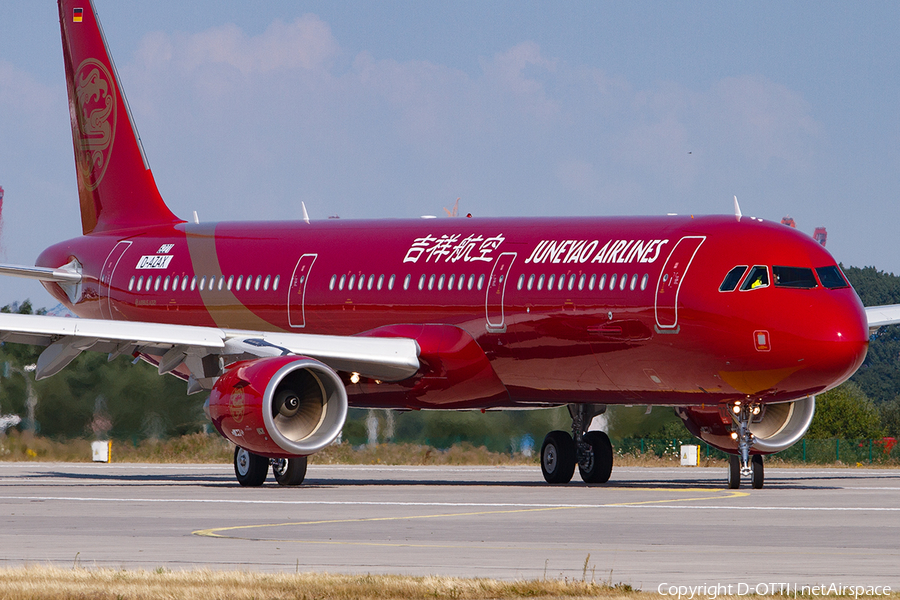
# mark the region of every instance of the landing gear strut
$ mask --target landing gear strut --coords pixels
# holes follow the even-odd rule
[[[729,412],[736,426],[731,436],[738,442],[738,454],[729,456],[728,485],[730,489],[739,489],[741,477],[750,477],[753,489],[762,489],[764,482],[764,476],[763,459],[761,455],[750,455],[750,450],[753,443],[753,435],[750,430],[750,424],[752,419],[760,414],[761,408],[758,404],[747,402],[736,401],[730,408]]]
[[[612,447],[607,434],[601,431],[587,431],[594,417],[605,412],[605,405],[582,404],[572,404],[568,406],[572,421],[572,436],[563,431],[553,431],[547,434],[541,449],[541,466],[545,480],[549,483],[568,483],[572,477],[577,463],[582,480],[588,483],[607,483],[611,473],[613,460]]]

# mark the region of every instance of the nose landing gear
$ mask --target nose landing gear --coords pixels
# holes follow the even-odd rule
[[[541,467],[545,480],[549,483],[568,483],[572,478],[576,464],[583,481],[587,483],[604,483],[608,481],[612,470],[613,458],[612,446],[606,433],[599,431],[587,431],[594,417],[605,412],[606,405],[580,404],[569,404],[568,408],[572,419],[572,436],[563,431],[553,431],[547,434],[541,448]]]
[[[729,413],[734,421],[735,429],[731,435],[738,443],[738,455],[730,455],[727,481],[729,489],[739,489],[741,477],[750,477],[753,489],[762,489],[764,482],[764,476],[763,459],[761,455],[749,455],[753,442],[753,435],[750,430],[751,419],[761,414],[761,407],[755,403],[736,401],[731,407]]]

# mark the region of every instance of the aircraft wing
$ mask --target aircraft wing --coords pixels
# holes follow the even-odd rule
[[[398,381],[414,375],[419,369],[419,346],[415,340],[403,338],[337,336],[294,333],[278,333],[144,322],[114,321],[33,315],[0,314],[0,340],[46,347],[37,361],[36,379],[46,378],[60,371],[85,349],[109,353],[110,360],[120,355],[139,353],[159,358],[157,365],[161,375],[185,365],[190,373],[189,392],[211,387],[214,368],[209,365],[209,359],[227,358],[226,363],[244,359],[295,354],[317,359],[338,371],[356,372],[363,376],[386,381]]]
[[[877,331],[880,327],[895,324],[900,324],[900,304],[886,305],[869,307],[865,307],[868,323],[870,335]]]

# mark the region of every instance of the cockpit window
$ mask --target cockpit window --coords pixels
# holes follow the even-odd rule
[[[719,291],[723,292],[732,291],[736,288],[743,275],[747,270],[748,266],[736,266],[728,272],[725,278],[719,288]]]
[[[823,286],[829,289],[836,289],[849,287],[849,286],[840,270],[838,266],[827,266],[815,269]]]
[[[756,265],[758,266],[753,266],[749,274],[740,289],[745,291],[769,286],[768,268],[765,266]]]
[[[784,287],[804,289],[811,289],[817,287],[817,283],[813,274],[812,269],[799,267],[777,266],[773,266],[772,268],[775,287]]]

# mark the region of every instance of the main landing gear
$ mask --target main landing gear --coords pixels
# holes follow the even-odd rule
[[[577,463],[582,480],[587,483],[604,483],[609,480],[613,463],[612,447],[607,434],[601,431],[587,431],[594,417],[605,412],[606,405],[580,404],[570,405],[568,407],[572,420],[572,435],[564,431],[552,431],[546,436],[541,449],[541,469],[547,483],[568,483],[572,478]]]
[[[256,487],[263,485],[267,477],[270,464],[276,480],[280,485],[291,486],[300,485],[304,480],[307,468],[307,456],[287,459],[271,459],[254,454],[241,447],[236,447],[234,454],[234,469],[236,477],[241,486]]]
[[[729,456],[728,476],[727,480],[729,489],[739,489],[741,477],[750,477],[753,489],[762,489],[764,482],[764,474],[763,459],[761,455],[750,455],[750,450],[753,443],[753,435],[750,431],[751,420],[760,413],[761,408],[758,404],[737,401],[731,406],[730,413],[735,425],[735,431],[732,432],[732,437],[738,442],[738,454]]]

